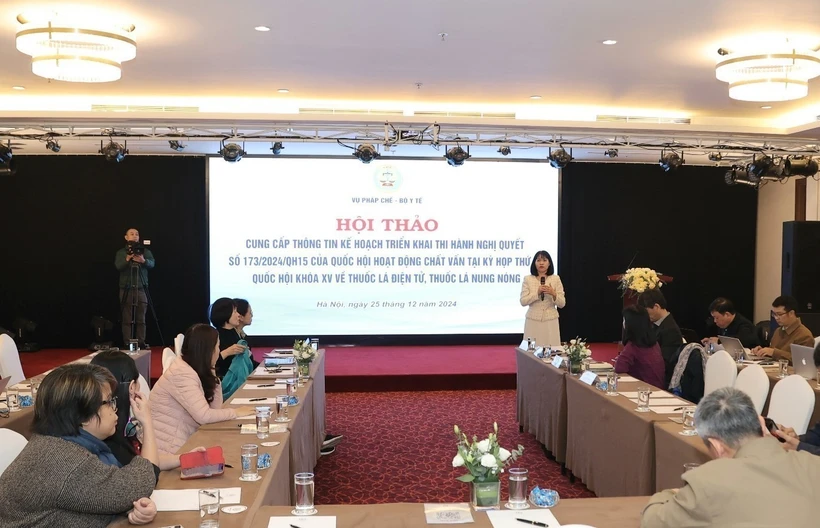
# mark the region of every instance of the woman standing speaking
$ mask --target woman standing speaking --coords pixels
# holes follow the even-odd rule
[[[524,333],[524,338],[533,338],[538,346],[557,346],[561,344],[558,308],[563,308],[566,303],[563,285],[558,275],[554,273],[554,266],[552,258],[548,252],[543,250],[537,252],[533,258],[530,269],[531,273],[523,278],[520,300],[522,306],[528,306],[525,322]]]

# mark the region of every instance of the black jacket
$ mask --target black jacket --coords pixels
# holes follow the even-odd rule
[[[657,339],[665,364],[666,380],[667,386],[671,379],[675,366],[676,355],[681,347],[683,343],[681,331],[671,312],[656,328]]]
[[[733,337],[739,339],[744,347],[749,348],[753,348],[759,345],[756,327],[752,322],[737,312],[733,321],[727,328],[723,329],[717,328],[717,336],[722,336]]]

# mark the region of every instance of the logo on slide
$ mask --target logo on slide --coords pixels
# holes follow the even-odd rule
[[[403,178],[399,170],[395,166],[389,165],[384,165],[376,168],[374,172],[374,184],[379,191],[390,193],[398,191],[402,184]]]

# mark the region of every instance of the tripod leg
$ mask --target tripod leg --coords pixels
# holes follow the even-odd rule
[[[144,293],[145,293],[148,306],[150,308],[152,316],[154,320],[158,336],[159,336],[160,342],[163,348],[165,347],[165,343],[163,335],[160,326],[153,301],[149,290],[147,284],[143,281],[141,275],[140,278]]]

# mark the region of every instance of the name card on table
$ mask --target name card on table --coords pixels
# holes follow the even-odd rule
[[[586,371],[580,376],[580,381],[590,386],[596,383],[598,376],[594,372],[590,371]]]
[[[455,524],[472,523],[474,522],[470,509],[470,505],[467,503],[437,504],[439,503],[425,503],[424,507],[427,524]]]
[[[552,367],[553,366],[556,368],[561,368],[561,367],[563,363],[563,358],[559,356],[557,356],[553,359],[552,363]]]
[[[524,339],[520,344],[518,348],[519,348],[526,351],[527,349],[528,351],[528,343],[526,339]]]

